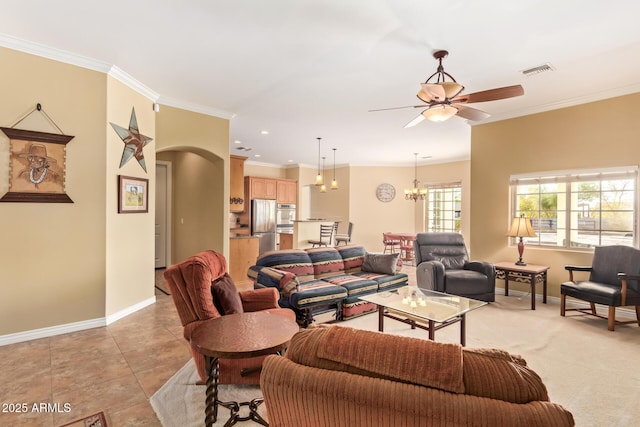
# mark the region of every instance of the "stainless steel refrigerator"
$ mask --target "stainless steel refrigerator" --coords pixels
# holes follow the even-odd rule
[[[276,201],[265,199],[251,199],[251,235],[256,236],[260,238],[259,245],[259,254],[276,249]]]

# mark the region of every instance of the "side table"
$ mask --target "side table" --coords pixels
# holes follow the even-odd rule
[[[508,296],[509,290],[509,281],[511,281],[530,284],[531,300],[531,310],[535,310],[535,296],[536,298],[535,285],[542,282],[543,288],[543,303],[547,304],[547,272],[550,267],[548,266],[529,264],[523,266],[508,262],[495,263],[496,279],[504,279],[505,283],[505,296]]]
[[[264,312],[247,312],[249,313],[232,314],[209,320],[194,329],[191,338],[191,346],[205,357],[207,377],[205,416],[205,426],[210,427],[217,421],[218,404],[231,410],[231,416],[224,426],[231,426],[240,421],[252,420],[264,426],[269,425],[258,413],[257,408],[263,402],[262,398],[256,398],[249,402],[223,402],[218,399],[218,390],[219,358],[228,359],[246,358],[278,353],[284,350],[292,337],[300,329],[296,322],[280,315]],[[240,406],[248,405],[250,410],[249,415],[243,418],[238,415]]]

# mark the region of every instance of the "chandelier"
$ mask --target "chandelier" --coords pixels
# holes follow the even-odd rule
[[[427,193],[427,189],[419,187],[419,181],[417,178],[417,157],[418,153],[414,153],[415,159],[414,177],[413,184],[413,188],[405,189],[404,191],[406,200],[413,200],[415,203],[418,200],[425,200]]]

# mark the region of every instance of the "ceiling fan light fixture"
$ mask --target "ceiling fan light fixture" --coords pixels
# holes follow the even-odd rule
[[[434,122],[441,122],[446,120],[457,114],[458,109],[450,105],[444,104],[440,105],[435,105],[430,108],[423,111],[422,114],[427,120]]]
[[[465,87],[461,85],[456,82],[446,82],[442,81],[444,82],[438,83],[443,87],[445,94],[446,98],[450,99],[458,95],[464,88]]]

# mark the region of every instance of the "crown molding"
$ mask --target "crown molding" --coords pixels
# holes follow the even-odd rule
[[[148,87],[127,73],[122,70],[118,67],[114,65],[109,70],[107,74],[121,82],[137,92],[155,102],[159,99],[159,94]]]
[[[168,97],[161,96],[155,101],[160,104],[182,109],[207,115],[222,118],[229,120],[233,119],[237,114],[222,110],[213,108],[194,103],[190,103],[180,100]]]
[[[53,48],[42,44],[21,39],[5,34],[0,34],[0,46],[46,58],[88,69],[105,73],[106,74],[112,68],[110,64],[80,55],[59,49]]]
[[[553,103],[546,104],[529,108],[510,111],[492,116],[480,122],[467,122],[472,126],[526,116],[580,105],[631,94],[640,92],[640,83],[611,89],[605,90],[587,95],[568,99]]]
[[[156,92],[115,65],[100,61],[80,55],[34,42],[25,40],[5,34],[0,33],[0,46],[14,50],[72,65],[87,69],[104,73],[116,79],[137,92],[155,102],[169,106],[230,120],[235,117],[234,113],[205,106],[186,102],[179,100],[161,96]]]

